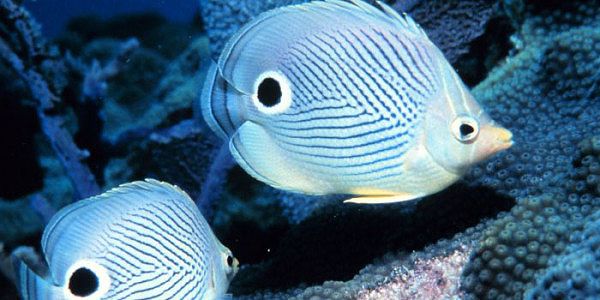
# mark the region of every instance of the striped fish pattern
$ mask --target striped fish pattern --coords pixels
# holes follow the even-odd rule
[[[201,106],[204,118],[213,131],[230,143],[230,149],[237,162],[252,176],[277,188],[311,194],[350,194],[360,196],[350,201],[362,203],[379,203],[409,200],[439,191],[460,178],[468,166],[512,145],[510,132],[494,123],[472,97],[438,48],[428,39],[424,31],[408,16],[399,14],[384,4],[377,8],[361,1],[324,0],[272,10],[257,17],[231,38],[217,62],[208,73],[201,98]]]
[[[41,244],[49,269],[47,274],[36,274],[20,259],[14,258],[20,292],[23,299],[218,299],[225,295],[229,282],[237,270],[237,262],[227,248],[220,243],[188,195],[177,187],[148,178],[145,182],[128,183],[98,196],[86,199],[65,207],[55,215],[44,231]]]

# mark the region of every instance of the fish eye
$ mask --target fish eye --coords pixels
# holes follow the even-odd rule
[[[83,259],[85,260],[80,260],[73,264],[67,273],[67,283],[64,288],[65,298],[68,299],[72,299],[91,298],[98,299],[106,293],[107,293],[110,287],[110,279],[107,269],[94,261]]]
[[[478,122],[474,119],[470,117],[466,116],[459,116],[453,121],[452,126],[452,131],[454,136],[459,142],[464,143],[469,143],[473,142],[478,135],[479,131],[479,127]]]
[[[92,294],[98,290],[99,286],[99,280],[95,273],[89,269],[83,267],[78,269],[72,273],[69,279],[68,287],[72,294],[79,297],[86,297]]]
[[[234,260],[232,256],[230,255],[228,255],[226,260],[227,264],[229,267],[233,267]]]
[[[284,112],[291,104],[291,91],[289,82],[286,77],[286,76],[279,72],[273,71],[267,71],[260,75],[255,82],[254,87],[254,94],[251,96],[255,107],[261,112],[267,114],[276,114]]]
[[[278,81],[272,78],[267,77],[260,83],[258,88],[257,95],[258,99],[263,105],[267,107],[271,107],[279,103],[281,99],[281,88]]]

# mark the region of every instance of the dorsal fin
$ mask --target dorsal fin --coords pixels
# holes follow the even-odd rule
[[[276,69],[282,62],[285,53],[294,42],[322,29],[338,26],[354,26],[361,25],[361,21],[371,25],[397,29],[407,34],[429,41],[424,31],[406,14],[401,15],[385,4],[379,3],[381,10],[363,1],[357,0],[344,1],[340,0],[324,0],[289,6],[274,9],[261,14],[239,30],[226,44],[218,61],[218,69],[223,78],[240,92],[247,94],[252,94],[256,78],[264,72]]]

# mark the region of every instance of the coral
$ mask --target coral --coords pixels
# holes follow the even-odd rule
[[[33,210],[29,209],[29,199],[20,199],[16,201],[12,201],[0,200],[0,216],[2,220],[3,226],[0,226],[0,241],[9,242],[14,242],[33,235],[39,232],[43,227],[43,222]]]
[[[94,176],[84,161],[89,155],[88,151],[79,149],[74,142],[70,133],[63,126],[63,116],[49,111],[59,110],[60,99],[56,92],[60,93],[60,83],[43,75],[54,74],[54,78],[61,78],[54,73],[62,73],[60,58],[51,55],[39,34],[39,27],[22,7],[10,0],[2,0],[0,4],[0,12],[3,21],[2,28],[4,32],[3,36],[10,36],[9,41],[4,38],[0,39],[0,56],[24,83],[34,101],[42,132],[46,135],[62,165],[69,177],[74,188],[76,197],[82,198],[97,194],[100,190]]]
[[[73,189],[69,180],[65,174],[60,162],[55,156],[49,145],[39,148],[40,153],[38,158],[41,168],[45,175],[43,179],[43,186],[41,190],[35,193],[10,201],[0,199],[0,220],[3,220],[3,226],[0,226],[0,241],[10,245],[27,239],[39,233],[42,229],[45,223],[51,216],[55,210],[71,202],[73,198]],[[43,144],[41,141],[37,144]]]
[[[598,7],[591,4],[578,2],[577,15],[568,17],[578,21],[568,26],[562,25],[561,30],[544,29],[542,25],[561,23],[556,18],[560,7],[551,13],[545,8],[537,16],[540,28],[533,31],[541,35],[521,34],[523,49],[491,73],[486,80],[473,91],[475,97],[486,105],[491,115],[513,131],[515,139],[513,148],[479,167],[474,168],[467,178],[472,184],[487,186],[516,198],[518,204],[507,214],[502,214],[491,223],[463,274],[464,289],[472,296],[478,298],[497,299],[511,297],[522,297],[523,293],[534,286],[536,278],[544,274],[550,260],[563,253],[569,243],[569,234],[584,227],[585,217],[598,208],[600,202],[597,187],[588,187],[587,176],[595,172],[587,165],[578,156],[577,142],[600,131],[600,91],[596,90],[597,71],[600,66],[600,35],[598,14],[589,15],[587,11],[597,11]],[[595,156],[589,152],[593,142],[583,142],[580,150],[585,157]]]
[[[423,27],[428,34],[429,38],[442,50],[446,58],[452,63],[456,62],[460,56],[468,52],[469,48],[469,43],[484,33],[485,27],[492,16],[495,0],[455,0],[449,1],[435,0],[433,1],[420,1],[409,6],[408,12],[414,19],[419,24]],[[407,6],[406,1],[398,1],[393,7],[400,11]]]
[[[12,265],[10,257],[10,253],[7,253],[2,242],[0,242],[0,290],[4,291],[0,297],[1,300],[9,300],[15,297],[11,295],[16,295],[15,285],[13,284],[14,280],[14,274],[12,269]],[[5,281],[1,279],[6,279]]]
[[[564,254],[556,257],[549,262],[550,267],[546,270],[545,274],[538,279],[535,287],[527,292],[525,299],[557,299],[561,298],[572,299],[589,299],[600,296],[600,210],[586,219],[584,228],[582,233],[578,232],[572,235],[567,248]]]
[[[308,300],[313,299],[460,299],[459,280],[460,273],[466,262],[472,247],[480,236],[483,225],[470,228],[448,240],[443,239],[419,251],[411,253],[401,252],[396,253],[391,252],[360,270],[357,275],[347,281],[327,281],[320,285],[307,287],[303,285],[284,291],[277,292],[265,291],[256,293],[251,296],[243,296],[238,299],[293,299],[297,300],[304,299]]]
[[[200,194],[197,198],[197,204],[206,219],[212,219],[212,213],[215,200],[220,197],[226,184],[227,175],[230,170],[235,164],[230,152],[228,143],[223,143],[216,151],[212,151],[213,155],[209,156],[213,158],[207,173],[208,174],[201,186]]]
[[[307,0],[277,0],[273,1],[235,0],[230,1],[212,0],[199,0],[202,18],[210,43],[212,57],[215,61],[229,38],[242,26],[252,18],[263,12],[276,7],[307,2]]]
[[[120,71],[125,65],[133,51],[139,47],[139,43],[136,38],[131,38],[123,43],[117,55],[109,62],[104,66],[102,68],[97,60],[93,60],[92,65],[85,71],[81,72],[85,74],[82,85],[82,93],[85,98],[95,100],[100,100],[106,96],[107,84],[107,80],[120,72]]]
[[[600,138],[595,137],[583,141],[580,145],[582,156],[574,162],[575,168],[570,177],[563,184],[565,193],[551,194],[520,199],[509,213],[501,216],[487,228],[480,244],[464,273],[464,288],[478,298],[496,299],[521,295],[533,287],[537,278],[548,272],[547,268],[570,247],[577,247],[577,235],[572,233],[582,230],[587,222],[585,218],[600,207],[600,183],[596,179],[600,173]]]
[[[111,39],[124,40],[134,37],[139,40],[141,48],[157,51],[159,55],[168,59],[173,59],[179,55],[189,46],[190,38],[199,34],[202,28],[201,24],[194,23],[186,24],[171,24],[160,14],[152,12],[113,16],[107,20],[93,15],[76,17],[69,21],[65,32],[57,37],[57,45],[68,50],[78,57],[82,55],[83,48],[94,40]]]
[[[335,201],[323,206],[306,219],[293,226],[271,250],[269,257],[261,263],[241,270],[236,281],[232,282],[232,291],[236,294],[245,294],[262,289],[287,289],[300,283],[311,284],[319,284],[326,280],[349,280],[368,263],[390,251],[408,251],[419,250],[443,238],[449,238],[454,234],[478,223],[480,219],[493,214],[499,210],[507,209],[512,203],[507,199],[497,197],[488,190],[471,189],[467,191],[464,186],[457,185],[439,194],[414,202],[374,206],[350,205]],[[374,287],[373,277],[365,278],[360,283],[352,286]],[[439,249],[452,249],[451,243],[446,243]],[[456,238],[460,242],[470,241],[470,238]],[[468,236],[472,237],[479,231],[469,231]],[[383,281],[387,276],[379,276]]]
[[[447,1],[408,1],[390,1],[393,7],[400,11],[408,9],[408,13],[424,28],[430,37],[442,50],[450,62],[455,62],[459,56],[467,52],[469,43],[483,33],[486,24],[492,15],[494,0],[477,0],[461,1],[457,0]],[[200,4],[202,15],[210,42],[212,57],[216,59],[227,40],[242,26],[252,18],[267,10],[277,7],[307,2],[307,0],[251,1],[244,0],[230,1],[207,0],[200,0]]]
[[[108,81],[107,99],[104,100],[102,111],[105,123],[103,134],[104,138],[112,143],[117,143],[120,136],[128,131],[142,128],[151,129],[157,127],[165,127],[192,116],[191,107],[197,96],[201,87],[199,83],[205,72],[203,66],[208,63],[204,60],[207,55],[207,42],[205,38],[200,38],[193,41],[183,53],[170,63],[156,51],[144,48],[134,51],[128,62],[118,75]],[[98,47],[97,43],[104,41],[106,51],[112,51],[121,44],[110,40],[101,40],[90,44],[90,47]],[[87,49],[93,53],[97,50]]]
[[[187,120],[166,129],[153,131],[145,134],[141,138],[129,139],[138,141],[128,145],[128,154],[124,165],[119,164],[111,165],[117,169],[105,169],[105,177],[110,184],[117,184],[115,180],[109,180],[109,175],[119,172],[125,167],[131,175],[126,178],[128,181],[150,177],[155,178],[175,184],[188,192],[193,199],[197,197],[200,189],[207,176],[207,171],[209,167],[211,158],[210,154],[220,145],[220,141],[206,137],[198,125],[193,120]],[[117,177],[121,183],[123,177]]]
[[[468,247],[463,246],[447,255],[425,259],[417,258],[414,262],[414,266],[411,270],[406,270],[399,275],[393,274],[389,282],[387,282],[371,290],[358,292],[357,299],[436,299],[461,299],[462,295],[459,289],[460,276],[464,265],[465,265],[470,252]]]

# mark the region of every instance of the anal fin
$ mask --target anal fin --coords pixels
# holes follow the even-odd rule
[[[398,193],[400,194],[388,195],[384,195],[362,196],[353,198],[345,200],[344,203],[368,204],[379,204],[392,203],[412,200],[420,197],[422,195],[417,195],[409,193]]]
[[[232,154],[236,160],[245,171],[255,178],[268,184],[276,188],[292,191],[313,194],[321,194],[326,193],[324,189],[308,176],[286,156],[284,150],[280,148],[267,131],[262,126],[250,121],[246,121],[236,132],[231,139],[229,147]]]

